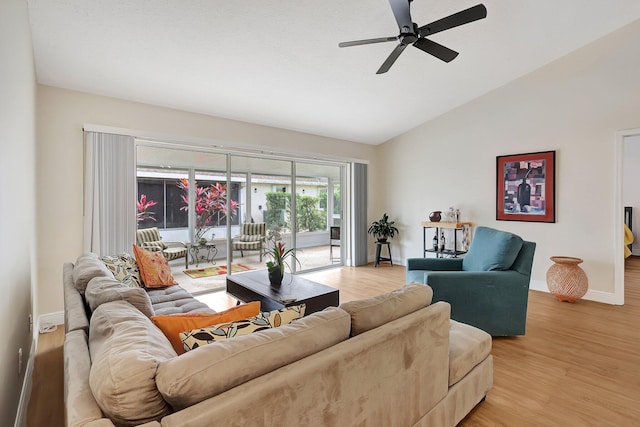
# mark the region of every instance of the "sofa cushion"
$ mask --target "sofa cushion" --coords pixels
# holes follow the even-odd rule
[[[90,280],[95,277],[113,277],[112,273],[108,269],[103,262],[98,259],[98,255],[93,253],[88,253],[78,257],[74,266],[72,277],[74,286],[82,293],[84,293],[87,285]]]
[[[120,300],[126,301],[136,308],[146,316],[150,317],[155,314],[148,296],[145,290],[141,288],[133,288],[125,286],[120,282],[113,278],[103,277],[97,277],[90,280],[86,288],[85,297],[91,311],[95,311],[100,305],[108,302]]]
[[[451,320],[450,323],[449,348],[449,386],[451,386],[459,381],[477,365],[485,359],[490,354],[492,345],[491,335],[477,328],[466,324]]]
[[[158,364],[177,356],[170,343],[158,328],[145,316],[125,301],[112,301],[99,306],[93,314],[90,326],[89,347],[92,362],[89,381],[93,395],[104,413],[118,425],[136,425],[159,419],[170,412],[171,408],[164,400],[156,387],[156,373]]]
[[[218,313],[191,313],[155,316],[151,318],[154,324],[159,327],[171,343],[177,354],[180,355],[185,352],[182,342],[179,336],[181,332],[213,325],[225,322],[229,322],[248,318],[257,315],[260,311],[260,301],[256,301],[239,305]]]
[[[178,410],[210,398],[241,384],[327,348],[347,339],[350,331],[350,316],[338,307],[330,307],[320,312],[317,312],[280,327],[269,329],[257,334],[252,334],[203,346],[174,359],[169,359],[160,363],[156,378],[157,386],[165,399],[174,409]]]
[[[161,252],[153,252],[145,250],[133,244],[133,248],[135,256],[144,286],[150,288],[170,286],[177,284],[172,275],[171,270],[165,257]]]
[[[196,299],[188,292],[178,285],[161,288],[147,288],[145,289],[151,301],[152,306],[156,315],[164,315],[197,312],[201,312],[216,313],[209,306]]]
[[[465,271],[483,271],[508,270],[513,264],[523,244],[522,238],[512,233],[479,226],[476,230],[475,234],[468,252],[463,259],[462,268]]]
[[[427,306],[431,303],[433,295],[432,289],[427,285],[414,283],[410,283],[392,292],[374,297],[344,303],[339,306],[351,315],[351,336],[355,336],[413,312]]]
[[[193,350],[201,346],[215,342],[250,334],[276,327],[288,324],[304,316],[306,305],[301,303],[301,305],[286,307],[282,309],[269,312],[262,312],[255,316],[236,321],[227,322],[207,327],[181,332],[179,336],[185,351]]]
[[[139,270],[135,258],[131,255],[127,253],[123,253],[116,256],[101,256],[100,259],[112,273],[115,279],[121,281],[125,286],[134,287],[142,287],[142,283]]]

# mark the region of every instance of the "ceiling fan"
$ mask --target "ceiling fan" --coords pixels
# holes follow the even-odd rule
[[[414,0],[389,0],[394,15],[400,31],[398,36],[351,41],[339,43],[339,47],[347,47],[394,41],[400,41],[399,45],[393,50],[378,70],[376,74],[386,73],[394,63],[407,46],[412,45],[428,53],[445,62],[450,62],[457,56],[457,52],[426,38],[426,37],[439,32],[485,18],[487,14],[486,8],[482,3],[420,27],[412,21],[410,10],[410,3]]]

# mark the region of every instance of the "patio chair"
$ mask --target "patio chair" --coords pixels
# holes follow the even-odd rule
[[[168,261],[185,257],[185,268],[188,268],[188,250],[186,244],[182,242],[166,242],[161,238],[157,227],[153,227],[146,229],[141,229],[136,231],[136,244],[143,249],[155,252],[161,251],[167,260]]]
[[[244,257],[244,251],[249,250],[258,250],[259,252],[260,262],[262,262],[262,256],[265,248],[266,236],[266,223],[262,222],[263,223],[242,223],[241,228],[241,234],[233,238],[232,245],[232,258],[233,256],[233,252],[238,250],[241,252],[241,256]]]

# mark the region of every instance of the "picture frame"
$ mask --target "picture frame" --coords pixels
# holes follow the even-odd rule
[[[531,153],[496,156],[496,220],[555,223],[555,151],[544,151]]]

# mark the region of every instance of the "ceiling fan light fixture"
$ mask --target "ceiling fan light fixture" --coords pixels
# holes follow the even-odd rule
[[[399,29],[399,35],[395,37],[387,37],[352,41],[339,43],[339,47],[349,47],[383,42],[396,41],[400,42],[387,58],[375,74],[382,74],[387,72],[407,46],[411,45],[445,62],[450,62],[457,57],[459,53],[427,38],[427,36],[487,17],[487,9],[482,3],[420,27],[412,21],[410,13],[410,4],[413,0],[389,0],[395,18]]]

